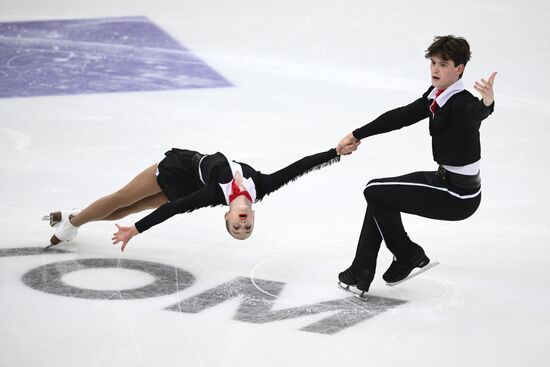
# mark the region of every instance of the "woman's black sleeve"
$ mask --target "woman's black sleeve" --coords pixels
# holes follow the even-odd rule
[[[178,199],[173,202],[167,202],[145,217],[135,223],[137,230],[141,233],[177,214],[191,212],[200,208],[219,205],[223,203],[223,194],[220,187],[217,185],[211,184],[206,186],[200,190],[195,192],[188,196]]]
[[[258,190],[258,200],[260,200],[266,195],[277,190],[284,185],[313,170],[322,168],[340,160],[340,156],[336,152],[334,148],[327,151],[307,156],[271,174],[260,174],[260,190]]]

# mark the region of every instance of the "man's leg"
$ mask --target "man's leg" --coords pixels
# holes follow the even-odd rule
[[[374,220],[372,207],[368,204],[363,224],[357,246],[355,257],[350,267],[339,274],[339,280],[346,285],[352,285],[363,291],[367,291],[373,279],[376,269],[376,261],[382,240],[382,237]]]
[[[428,218],[442,220],[461,220],[472,214],[479,207],[480,197],[479,188],[460,193],[453,192],[447,184],[436,178],[434,172],[417,172],[393,178],[381,179],[371,181],[365,190],[365,197],[371,209],[374,220],[388,248],[394,254],[394,261],[383,277],[388,282],[392,283],[407,277],[414,268],[425,266],[429,261],[422,248],[411,240],[406,232],[402,222],[401,212],[417,215]]]

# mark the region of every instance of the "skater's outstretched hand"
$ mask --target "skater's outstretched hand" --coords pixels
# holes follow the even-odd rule
[[[340,149],[340,152],[338,152],[338,147],[337,150],[337,154],[342,155],[348,155],[352,154],[352,152],[356,151],[361,142],[362,141],[358,140],[356,142],[349,144],[345,146]]]
[[[130,239],[139,233],[134,225],[130,227],[124,227],[117,224],[115,224],[118,229],[118,231],[117,232],[113,234],[112,241],[113,239],[113,244],[118,244],[116,243],[122,242],[121,251],[124,251],[125,248]]]
[[[356,139],[351,132],[345,136],[345,137],[340,140],[338,144],[336,149],[338,154],[341,155],[346,155],[350,154],[357,149],[358,145],[360,144],[360,140]]]
[[[494,101],[494,95],[493,86],[494,82],[497,72],[493,72],[489,77],[488,80],[482,79],[478,82],[477,80],[474,84],[474,89],[480,93],[484,104],[489,107]]]

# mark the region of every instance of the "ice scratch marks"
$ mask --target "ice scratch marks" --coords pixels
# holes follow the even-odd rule
[[[132,320],[132,316],[126,302],[123,302],[123,308],[124,306],[126,317],[127,315],[128,332],[134,349],[137,353],[139,357],[140,361],[144,362],[144,358],[135,336],[133,323]],[[117,273],[121,268],[121,259],[117,259],[117,267],[116,265]],[[119,290],[118,293],[120,300],[124,300],[124,294]],[[121,289],[118,283],[116,289]],[[126,268],[123,264],[122,269]],[[117,277],[117,284],[118,282],[118,275]]]
[[[111,18],[0,23],[0,98],[33,96],[163,90],[225,87],[232,86],[227,80],[145,17],[117,17]]]
[[[0,141],[4,144],[0,144],[4,147],[9,144],[17,150],[21,151],[25,149],[29,145],[31,141],[31,137],[29,135],[22,132],[18,130],[4,127],[0,127]]]

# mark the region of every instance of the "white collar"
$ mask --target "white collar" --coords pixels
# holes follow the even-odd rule
[[[461,78],[444,90],[444,92],[439,95],[435,100],[439,107],[441,107],[454,95],[466,89],[463,83],[462,78]],[[438,90],[436,87],[430,93],[427,98],[433,100]]]
[[[256,200],[257,194],[255,184],[252,178],[245,178],[242,170],[242,166],[234,161],[228,161],[232,172],[233,179],[235,177],[236,171],[240,173],[243,180],[243,185],[248,192],[251,196],[253,204]],[[219,183],[220,186],[224,194],[226,201],[227,205],[231,204],[230,203],[229,197],[232,191],[231,188],[231,181],[227,183]]]

